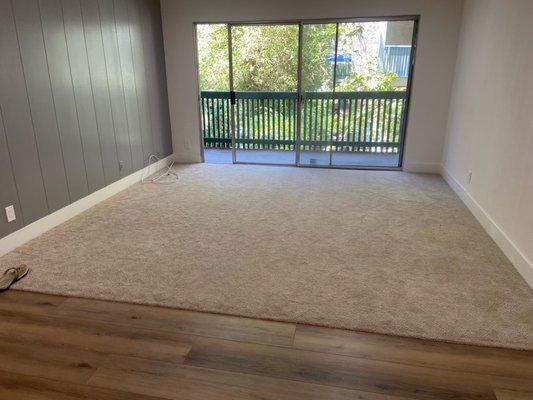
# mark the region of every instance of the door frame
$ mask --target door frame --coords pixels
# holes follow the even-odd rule
[[[299,128],[301,95],[301,61],[300,56],[302,49],[301,34],[302,36],[302,26],[301,22],[292,22],[279,21],[275,22],[258,22],[250,23],[246,22],[230,23],[226,23],[228,34],[228,56],[229,76],[230,94],[231,132],[232,149],[232,164],[257,165],[286,166],[298,166],[298,161],[299,153],[297,145],[299,142]],[[233,58],[233,49],[232,28],[242,26],[272,26],[274,25],[282,26],[289,25],[298,27],[298,46],[297,75],[296,126],[295,139],[294,162],[289,164],[285,163],[245,162],[237,160],[236,133],[236,111],[237,103],[235,100]]]
[[[194,59],[196,71],[196,82],[198,118],[201,156],[201,161],[205,163],[204,145],[201,116],[201,102],[198,51],[197,25],[205,25],[209,24],[226,25],[228,33],[228,63],[230,86],[230,92],[233,92],[233,60],[231,36],[231,26],[266,25],[298,25],[298,46],[297,107],[295,157],[295,163],[287,164],[259,163],[240,162],[236,160],[235,135],[235,117],[234,104],[230,105],[231,120],[232,164],[244,164],[282,166],[293,166],[303,168],[319,168],[361,170],[379,170],[402,171],[404,163],[404,155],[412,92],[412,83],[415,69],[420,17],[419,13],[409,15],[360,17],[321,18],[317,19],[258,20],[210,21],[197,21],[193,22]],[[413,28],[410,57],[406,89],[406,101],[401,123],[398,153],[398,165],[393,167],[381,166],[359,166],[331,165],[331,151],[330,155],[330,165],[300,164],[301,121],[302,117],[301,113],[302,91],[301,87],[303,36],[303,25],[308,24],[322,24],[333,23],[337,25],[335,46],[338,47],[338,27],[339,23],[376,22],[383,21],[413,21]]]

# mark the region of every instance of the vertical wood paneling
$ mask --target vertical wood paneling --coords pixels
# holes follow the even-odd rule
[[[88,181],[89,191],[92,192],[105,186],[104,173],[95,111],[90,78],[81,11],[79,2],[75,0],[62,0],[64,23],[70,67],[80,130],[82,141]]]
[[[61,145],[51,89],[45,50],[43,41],[38,3],[34,0],[23,0],[13,2],[13,8],[18,34],[19,45],[25,80],[35,135],[35,139],[40,157],[40,167],[50,211],[54,211],[68,204],[70,199],[63,160]]]
[[[104,53],[106,64],[112,111],[119,162],[121,166],[120,173],[121,177],[128,175],[133,171],[132,166],[132,156],[124,96],[122,74],[119,57],[115,23],[114,6],[112,1],[104,0],[98,0],[103,41]]]
[[[0,108],[0,189],[0,206],[1,210],[11,205],[14,206],[16,215],[21,216],[19,201],[12,168],[5,131],[1,107]],[[6,218],[1,217],[0,220],[0,237],[8,234],[21,227],[23,224],[22,218],[19,218],[11,223],[8,224]]]
[[[60,136],[62,145],[64,162],[67,176],[71,201],[75,201],[85,196],[89,193],[83,148],[79,126],[68,57],[60,0],[45,0],[40,2],[42,26],[51,84]]]
[[[9,0],[0,0],[0,104],[2,111],[5,133],[9,147],[13,169],[13,173],[17,184],[21,210],[24,223],[29,223],[45,215],[48,210],[42,175],[39,160],[39,156],[35,139],[18,44],[11,4]],[[8,171],[0,171],[2,175]]]
[[[170,121],[166,75],[165,57],[161,16],[160,1],[145,1],[144,4],[148,5],[150,9],[150,25],[154,33],[152,40],[152,44],[156,50],[155,57],[156,66],[158,77],[156,84],[159,89],[157,92],[159,95],[159,106],[158,110],[160,115],[160,119],[164,133],[160,135],[163,145],[163,155],[165,156],[172,153],[172,145]]]
[[[166,81],[164,91],[160,90],[163,80],[161,76],[162,69],[159,64],[163,63],[164,58],[158,58],[161,54],[155,43],[158,39],[161,27],[160,23],[155,27],[154,7],[156,2],[151,3],[141,0],[131,0],[136,2],[139,6],[143,33],[143,44],[144,52],[147,61],[146,66],[146,70],[148,85],[148,93],[150,108],[150,113],[152,117],[152,131],[154,134],[154,151],[162,155],[167,154],[167,150],[168,145],[164,137],[167,133],[161,134],[161,132],[170,132],[168,111],[168,107],[164,107],[169,103],[166,96]]]
[[[135,1],[127,1],[129,22],[129,31],[130,35],[134,70],[136,86],[137,100],[139,112],[140,128],[143,146],[143,159],[146,164],[150,155],[154,153],[150,110],[148,102],[147,88],[146,69],[142,37],[142,29],[138,6]]]
[[[101,154],[103,162],[106,184],[109,184],[119,179],[119,168],[117,150],[111,105],[103,43],[98,5],[95,0],[80,0],[82,15],[89,68],[93,97],[101,148]]]
[[[133,66],[132,49],[130,37],[127,6],[124,0],[114,0],[115,16],[119,60],[122,73],[122,78],[123,88],[129,132],[133,167],[136,170],[143,167],[143,145],[140,130],[140,125],[139,112],[137,100],[135,76]]]
[[[168,155],[171,151],[170,129],[161,27],[158,1],[147,0],[0,0],[0,207],[0,238],[5,235],[141,168],[151,154]],[[3,214],[3,206],[15,205],[18,219],[8,225]]]

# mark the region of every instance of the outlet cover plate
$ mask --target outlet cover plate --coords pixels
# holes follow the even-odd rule
[[[5,210],[7,221],[7,222],[11,222],[15,220],[16,218],[15,210],[13,205],[11,205],[7,207],[6,206]]]

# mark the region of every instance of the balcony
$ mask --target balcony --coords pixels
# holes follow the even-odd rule
[[[341,165],[397,166],[402,133],[406,96],[404,91],[370,92],[304,92],[301,107],[301,132],[299,144],[300,160],[305,164],[330,165],[333,158]],[[294,163],[294,154],[297,149],[297,92],[236,92],[235,117],[235,147],[240,161],[290,164]],[[204,146],[207,154],[210,150],[209,159],[214,162],[231,161],[229,150],[232,146],[231,129],[230,92],[201,91],[201,121]]]

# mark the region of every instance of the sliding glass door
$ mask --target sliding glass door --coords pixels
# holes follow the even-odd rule
[[[414,21],[373,21],[369,22],[347,22],[338,24],[338,35],[335,68],[335,98],[331,152],[331,165],[347,167],[398,167],[400,163],[400,151],[403,141],[408,79],[410,68],[411,47],[413,38]]]
[[[297,107],[299,24],[240,24],[238,25],[229,25],[230,40],[231,92],[234,114],[234,133],[235,163],[250,163],[294,165],[296,161]]]
[[[223,152],[232,163],[249,163],[354,168],[401,168],[416,31],[416,18],[403,18],[283,23],[229,23],[198,31],[203,43],[198,43],[201,84],[210,85],[216,90],[201,88],[200,105],[202,134],[205,160],[209,160],[208,153],[212,153],[219,158]],[[218,77],[226,72],[226,80]]]
[[[337,23],[324,23],[322,24],[303,24],[302,45],[301,92],[301,119],[299,155],[299,165],[306,166],[330,166],[330,152],[332,137],[334,106],[335,78],[335,66],[329,62],[336,52]]]
[[[303,24],[301,134],[299,161],[301,166],[318,166],[394,168],[400,166],[400,156],[403,140],[408,81],[410,70],[414,20],[402,21],[341,22],[337,23]]]

